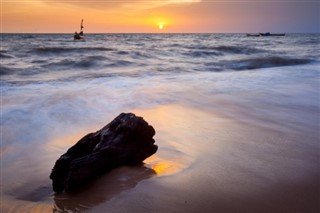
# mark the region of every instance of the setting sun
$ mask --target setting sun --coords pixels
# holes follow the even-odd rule
[[[159,28],[161,31],[164,27],[164,24],[163,23],[159,23]]]

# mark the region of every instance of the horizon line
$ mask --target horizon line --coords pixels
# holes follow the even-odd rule
[[[247,31],[249,32],[97,32],[83,33],[86,34],[90,35],[95,34],[237,34],[256,33],[260,33],[262,32],[251,32]],[[75,33],[61,32],[0,32],[0,34],[71,34],[73,35]],[[280,33],[292,34],[320,34],[320,32],[282,32]],[[274,33],[278,33],[280,32],[271,32]],[[264,32],[261,33],[265,33],[266,32]]]

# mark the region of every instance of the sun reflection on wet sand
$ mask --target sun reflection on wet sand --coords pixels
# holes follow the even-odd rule
[[[150,157],[144,161],[147,167],[153,169],[158,176],[169,175],[171,175],[180,171],[186,168],[186,164],[185,166],[183,163],[171,160],[168,160],[160,158],[156,155]]]
[[[202,120],[209,115],[207,112],[195,111],[191,108],[184,107],[177,105],[162,105],[157,108],[132,110],[138,115],[141,116],[154,127],[156,131],[155,140],[159,147],[158,152],[144,161],[148,167],[153,169],[157,174],[159,176],[165,176],[174,174],[182,171],[190,166],[197,157],[203,150],[201,150],[204,144],[209,143],[211,147],[214,147],[216,152],[219,152],[223,147],[223,146],[212,143],[212,138],[208,138],[207,136],[212,134],[203,135],[206,131],[210,134],[211,129],[214,128],[218,129],[226,126],[226,124],[219,120],[219,116],[215,114],[215,122],[209,119]],[[201,118],[202,122],[198,122]]]

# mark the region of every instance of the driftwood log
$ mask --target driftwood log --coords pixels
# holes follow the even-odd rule
[[[70,191],[80,187],[101,175],[117,167],[124,165],[133,165],[142,163],[142,161],[156,152],[158,148],[153,138],[155,134],[154,128],[147,123],[142,117],[138,117],[131,113],[122,113],[107,125],[97,132],[88,134],[81,139],[57,160],[52,170],[50,177],[52,179],[53,190],[56,192]]]

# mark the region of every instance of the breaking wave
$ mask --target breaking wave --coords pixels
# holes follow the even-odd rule
[[[5,59],[14,58],[14,56],[4,53],[0,52],[0,59]]]
[[[233,61],[227,61],[223,63],[225,63],[227,68],[229,69],[236,70],[247,70],[263,68],[275,67],[286,66],[300,65],[307,64],[313,62],[313,60],[301,58],[294,58],[284,57],[274,56],[271,56],[267,57],[263,57],[246,59],[240,60],[236,63]]]
[[[62,60],[57,62],[53,62],[48,64],[43,65],[42,67],[47,68],[57,69],[66,68],[89,68],[94,67],[99,65],[101,61],[103,61],[107,60],[107,58],[103,56],[88,56],[86,57],[82,57],[78,59],[70,59],[72,58],[64,59]]]
[[[15,73],[17,70],[18,69],[11,68],[7,66],[1,65],[0,66],[0,75],[4,75],[11,74]]]
[[[29,53],[33,53],[41,55],[43,54],[47,55],[48,54],[56,55],[54,54],[62,54],[79,53],[98,52],[113,51],[116,49],[101,47],[78,47],[74,48],[66,47],[38,47],[40,48],[35,48],[29,51]]]
[[[67,78],[71,80],[76,74],[78,78],[99,78],[117,76],[139,77],[149,75],[165,75],[189,73],[202,71],[208,72],[238,71],[274,67],[301,65],[320,62],[319,57],[318,45],[306,45],[306,41],[315,42],[319,40],[318,35],[298,35],[281,38],[257,39],[248,38],[244,35],[226,35],[214,34],[210,35],[186,34],[181,35],[151,34],[105,34],[89,35],[87,42],[73,42],[69,35],[43,35],[29,36],[27,42],[19,35],[4,35],[3,46],[0,52],[2,81],[11,82],[21,82],[26,81],[31,82],[39,80],[54,80],[59,81]],[[298,50],[300,54],[296,55]]]
[[[266,50],[250,47],[239,46],[225,45],[220,45],[218,46],[191,46],[187,47],[188,51],[184,53],[184,55],[194,57],[202,57],[219,56],[223,56],[233,54],[241,54],[248,55],[265,53],[267,51]]]

